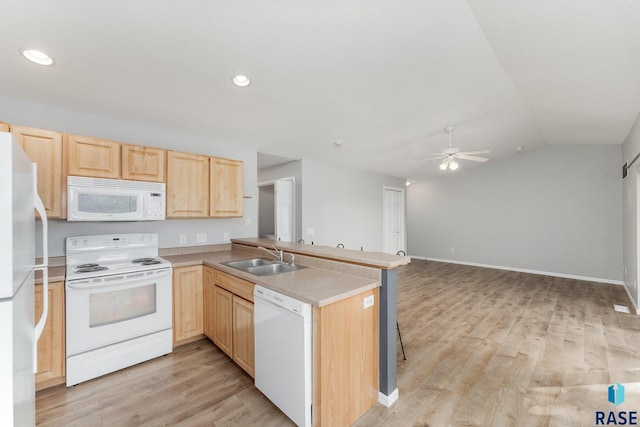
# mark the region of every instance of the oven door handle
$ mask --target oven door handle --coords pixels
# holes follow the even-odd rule
[[[146,275],[142,274],[132,277],[134,273],[129,273],[127,278],[123,275],[121,280],[105,281],[83,284],[71,282],[67,282],[66,287],[70,289],[84,290],[87,289],[102,289],[125,288],[132,284],[149,281],[156,281],[172,274],[171,267],[154,275]]]

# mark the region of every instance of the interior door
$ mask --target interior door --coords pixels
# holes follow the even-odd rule
[[[280,179],[275,182],[275,211],[276,239],[281,241],[292,242],[294,234],[294,181],[291,179]]]
[[[403,189],[385,187],[383,190],[383,240],[384,252],[392,254],[396,254],[400,251],[406,251],[405,238],[405,223],[404,200],[405,198]]]

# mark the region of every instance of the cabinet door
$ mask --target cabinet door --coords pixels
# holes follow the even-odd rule
[[[166,151],[162,149],[123,144],[121,153],[122,157],[122,179],[156,182],[165,182],[166,160]]]
[[[203,284],[203,288],[204,304],[203,308],[204,330],[204,334],[212,340],[214,339],[214,288],[214,271],[212,268],[205,266],[203,272],[204,277]]]
[[[102,178],[119,179],[121,176],[121,166],[120,143],[75,135],[68,135],[68,174],[74,176],[84,176]]]
[[[56,132],[19,126],[12,126],[12,133],[30,159],[38,165],[38,176],[37,181],[38,193],[44,205],[48,218],[66,218],[66,205],[65,201],[66,189],[64,171],[65,160],[64,151],[64,135]]]
[[[10,131],[10,127],[9,124],[2,122],[0,122],[0,131],[4,132],[8,132]]]
[[[217,158],[211,158],[210,161],[211,168],[210,173],[210,217],[242,217],[243,213],[243,162],[239,161]]]
[[[64,301],[65,291],[63,282],[55,282],[49,284],[49,310],[46,324],[42,334],[38,342],[38,369],[35,377],[37,390],[63,383],[65,380],[65,320]],[[37,322],[42,314],[43,292],[43,285],[35,285],[35,321]]]
[[[214,316],[213,334],[214,336],[213,340],[216,345],[229,356],[233,357],[232,349],[233,347],[232,343],[233,337],[232,327],[233,317],[233,293],[214,285],[214,294],[213,298],[214,306],[213,312]]]
[[[167,218],[208,217],[209,209],[209,158],[205,156],[169,151],[167,155]]]
[[[173,273],[173,336],[174,346],[180,345],[198,339],[203,333],[203,269],[202,265],[195,266],[174,268]]]
[[[234,295],[233,299],[233,360],[254,378],[254,319],[253,315],[254,311],[254,304]]]

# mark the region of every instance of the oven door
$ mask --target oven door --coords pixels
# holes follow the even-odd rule
[[[66,281],[66,343],[67,357],[91,350],[163,330],[172,329],[172,302],[171,267],[155,270],[112,276]]]

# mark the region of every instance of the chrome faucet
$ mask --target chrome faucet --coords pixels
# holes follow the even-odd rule
[[[273,250],[271,250],[261,246],[259,246],[258,249],[264,250],[276,258],[281,262],[283,262],[283,258],[284,254],[283,250],[279,250],[273,246]]]

